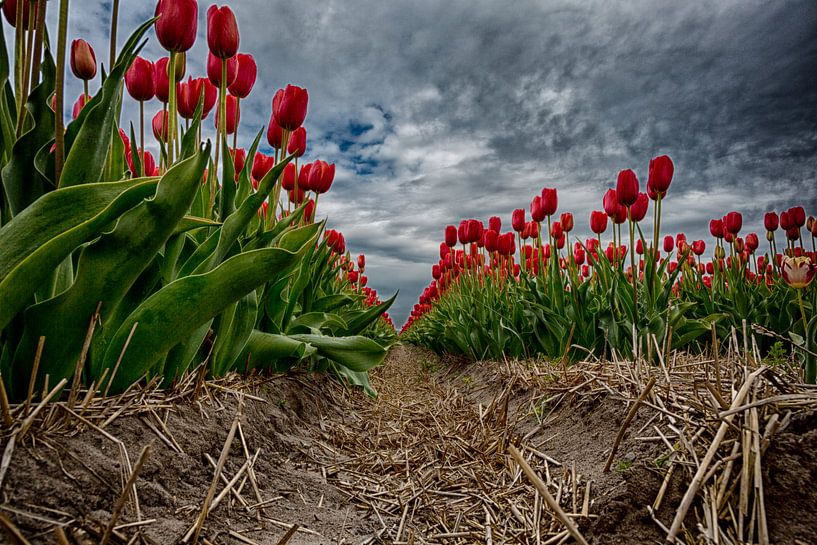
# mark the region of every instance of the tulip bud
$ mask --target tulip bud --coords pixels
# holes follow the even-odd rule
[[[72,110],[72,115],[73,119],[77,119],[88,100],[88,97],[83,93],[81,93],[77,100],[74,104]]]
[[[637,178],[635,172],[630,169],[619,171],[616,189],[616,196],[619,204],[629,207],[635,203],[639,194],[639,183]]]
[[[766,233],[766,237],[767,241],[772,242],[775,240],[775,235],[773,231],[767,231]]]
[[[558,204],[557,190],[554,188],[543,188],[541,194],[541,203],[544,215],[549,216],[555,214]]]
[[[207,64],[207,76],[211,83],[218,88],[220,88],[222,79],[222,65],[223,59],[215,56],[211,53],[208,53]],[[228,87],[234,83],[238,74],[238,64],[235,57],[226,59],[226,81],[225,85]]]
[[[240,38],[237,24],[234,13],[228,6],[219,7],[212,5],[208,8],[207,15],[207,36],[208,46],[212,54],[221,59],[227,59],[235,56],[239,48]]]
[[[125,74],[125,83],[128,92],[133,99],[139,101],[147,101],[152,99],[155,95],[154,66],[152,62],[139,56],[137,56]]]
[[[674,248],[674,239],[671,235],[667,235],[664,237],[663,244],[663,248],[664,252],[668,254],[672,252]]]
[[[302,125],[307,113],[308,99],[308,94],[307,90],[293,85],[287,85],[286,89],[280,89],[275,93],[272,103],[273,116],[277,124],[282,128],[291,131],[296,129]]]
[[[641,239],[639,238],[636,242],[636,253],[639,255],[643,255],[644,251],[643,243]]]
[[[159,0],[154,15],[159,17],[155,23],[155,32],[160,43],[166,50],[174,52],[181,52],[189,50],[195,41],[197,32],[198,6],[197,0]]]
[[[809,232],[813,232],[814,230],[815,219],[813,216],[809,216],[806,222],[806,228]]]
[[[715,250],[714,251],[714,256],[718,259],[723,259],[725,255],[724,247],[720,246],[716,246]]]
[[[71,43],[70,63],[71,69],[75,77],[85,81],[93,79],[96,75],[97,69],[95,54],[93,49],[88,42],[82,39],[76,39]]]
[[[306,150],[306,131],[304,127],[300,127],[291,133],[287,149],[288,153],[297,157],[303,156]]]
[[[246,150],[242,148],[236,149],[230,149],[230,154],[232,158],[234,167],[236,181],[238,181],[238,178],[245,165],[246,159]]]

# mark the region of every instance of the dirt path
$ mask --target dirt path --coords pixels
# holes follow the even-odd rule
[[[662,542],[664,534],[646,510],[655,500],[666,474],[666,446],[652,430],[656,413],[640,411],[615,456],[612,472],[601,471],[628,408],[627,400],[596,384],[567,389],[557,367],[542,363],[458,364],[414,347],[395,346],[385,366],[371,375],[380,396],[374,401],[323,376],[299,374],[252,381],[230,379],[204,384],[194,394],[155,393],[89,404],[81,421],[53,411],[46,430],[36,430],[14,447],[1,489],[0,510],[32,543],[54,543],[53,526],[64,526],[72,544],[97,543],[120,495],[128,472],[147,443],[154,447],[136,482],[139,509],[129,501],[118,522],[112,543],[128,543],[139,527],[146,543],[178,543],[199,515],[232,424],[239,423],[214,495],[223,497],[207,516],[201,536],[211,543],[231,544],[440,543],[570,543],[564,528],[508,455],[508,445],[516,445],[590,543],[616,545]],[[785,434],[781,439],[784,451],[770,450],[770,466],[781,475],[769,483],[767,497],[785,497],[793,482],[815,471],[814,449],[802,448],[803,443],[817,446],[814,416],[796,421],[797,435]],[[785,543],[810,543],[817,530],[815,523],[780,524],[792,511],[769,504],[770,526]],[[670,522],[685,489],[678,478],[671,478],[655,515],[660,521]],[[790,499],[803,507],[814,502],[813,492]],[[285,534],[294,523],[299,527],[287,542]],[[790,467],[792,459],[806,466]],[[233,489],[221,494],[229,481]]]

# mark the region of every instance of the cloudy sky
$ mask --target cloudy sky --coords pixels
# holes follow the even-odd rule
[[[316,0],[301,2],[238,0],[231,4],[238,16],[242,51],[254,54],[260,73],[253,95],[242,103],[242,145],[268,121],[273,91],[291,82],[309,88],[308,157],[336,162],[339,170],[332,191],[321,200],[319,213],[328,215],[331,226],[343,230],[352,253],[366,252],[370,284],[386,297],[398,289],[402,292],[392,313],[399,325],[429,278],[445,224],[497,214],[509,225],[511,209],[526,206],[543,186],[559,188],[560,210],[575,212],[578,232],[588,232],[587,219],[620,169],[633,168],[645,183],[649,158],[668,153],[676,163],[676,176],[664,207],[666,232],[686,231],[690,238],[704,237],[708,220],[733,209],[743,212],[747,226],[759,231],[762,211],[802,204],[817,214],[817,5],[814,1],[698,0],[687,2],[580,0],[448,1]],[[110,1],[71,0],[70,36],[85,37],[106,58]],[[122,1],[119,37],[153,14],[154,1]],[[189,56],[188,73],[202,74],[206,48],[204,14],[209,3],[200,3],[199,41]],[[153,36],[144,54],[155,59],[161,52]]]

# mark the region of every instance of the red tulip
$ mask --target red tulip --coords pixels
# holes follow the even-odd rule
[[[300,127],[291,133],[287,149],[288,153],[297,157],[303,156],[306,150],[306,131],[304,127]]]
[[[498,242],[499,234],[497,231],[489,229],[484,232],[484,246],[488,252],[494,252],[498,251]]]
[[[301,204],[304,202],[306,193],[299,188],[297,191],[293,190],[289,191],[288,194],[289,201],[295,204],[296,206]]]
[[[563,227],[560,221],[556,221],[552,223],[550,233],[553,238],[556,239],[560,238],[564,232]]]
[[[156,175],[156,170],[155,159],[149,151],[142,152],[142,176],[152,176]],[[126,159],[131,173],[135,173],[136,169],[133,160],[132,153],[128,152],[126,155]]]
[[[282,145],[283,133],[282,128],[278,125],[273,116],[271,116],[269,124],[267,134],[267,140],[270,146],[276,149],[281,149]]]
[[[141,101],[147,101],[152,99],[155,95],[154,66],[152,62],[139,56],[137,56],[125,74],[125,82],[128,93],[134,100]]]
[[[615,216],[612,217],[613,222],[616,224],[621,224],[627,221],[628,213],[628,209],[623,205],[618,205],[616,211]]]
[[[544,208],[542,201],[542,197],[538,195],[532,199],[530,207],[531,216],[533,221],[540,222],[544,220],[547,215]]]
[[[316,205],[314,199],[309,199],[304,209],[304,217],[306,221],[311,223],[313,221],[315,212],[315,207]]]
[[[669,254],[673,251],[674,247],[674,239],[671,235],[667,235],[664,237],[663,244],[663,249],[665,253]]]
[[[590,217],[590,225],[592,232],[598,235],[603,233],[607,230],[608,216],[602,211],[592,211]]]
[[[309,183],[309,179],[312,166],[313,164],[309,163],[302,166],[299,173],[298,178],[298,183],[299,189],[303,189],[305,191],[311,191],[312,189]]]
[[[468,243],[477,243],[482,237],[483,229],[483,225],[480,221],[473,219],[469,219],[466,224],[466,234]]]
[[[228,6],[218,7],[212,4],[207,11],[207,36],[208,46],[212,54],[221,59],[227,59],[235,56],[239,48],[240,38],[237,24],[234,13]]]
[[[230,95],[226,95],[226,114],[225,118],[226,134],[232,134],[235,132],[240,120],[240,111],[237,104],[237,99]],[[215,128],[218,129],[219,125],[219,113],[217,110],[214,120]]]
[[[252,55],[240,53],[236,55],[237,71],[237,75],[234,81],[229,86],[229,91],[232,95],[242,99],[247,97],[253,89],[257,76],[257,66]]]
[[[738,212],[730,212],[726,215],[724,224],[726,231],[736,236],[740,231],[742,226],[742,215]]]
[[[791,219],[795,227],[801,228],[805,225],[806,221],[806,216],[804,208],[800,206],[789,208],[788,212]]]
[[[458,232],[456,226],[450,225],[445,227],[445,243],[448,247],[452,247],[456,246],[457,242],[457,238]]]
[[[692,242],[692,251],[694,254],[699,256],[703,254],[705,251],[706,246],[705,241],[701,240],[697,240]]]
[[[558,207],[558,203],[557,190],[554,188],[544,188],[541,193],[541,203],[545,216],[550,216],[554,214]]]
[[[498,251],[501,255],[508,256],[514,255],[516,250],[515,245],[515,238],[513,232],[509,232],[499,236],[497,242]]]
[[[272,103],[273,116],[276,122],[281,128],[292,131],[301,126],[307,114],[308,98],[308,94],[307,90],[293,85],[287,85],[286,89],[279,89],[275,94]]]
[[[615,217],[617,214],[619,206],[616,191],[615,189],[608,189],[603,198],[603,207],[606,214],[610,217]]]
[[[294,163],[291,162],[286,165],[282,177],[282,188],[287,191],[294,190],[295,184],[296,172],[296,168]]]
[[[644,251],[643,241],[639,238],[636,243],[636,253],[639,255],[643,255]]]
[[[87,103],[88,97],[83,93],[81,93],[77,100],[74,104],[72,110],[72,115],[73,119],[77,119],[81,111]]]
[[[774,212],[767,212],[764,216],[764,225],[767,231],[773,232],[777,230],[779,226],[779,220],[778,215]]]
[[[70,62],[71,69],[75,77],[82,80],[90,80],[94,78],[97,71],[97,65],[94,51],[88,42],[82,39],[76,39],[71,43]]]
[[[525,210],[520,208],[521,209],[515,209],[512,214],[512,227],[515,232],[520,232],[524,229],[526,221],[525,220]]]
[[[560,215],[560,222],[565,232],[571,232],[574,226],[574,221],[573,214],[569,212],[565,212]]]
[[[488,221],[489,229],[497,232],[498,234],[501,230],[501,218],[497,216],[491,216]]]
[[[244,168],[246,160],[246,150],[242,148],[236,149],[230,149],[230,154],[233,160],[236,182],[238,179],[239,175]]]
[[[154,116],[152,120],[152,126],[154,137],[161,142],[167,142],[169,133],[168,118],[168,112],[165,110],[159,110]]]
[[[252,172],[252,177],[258,181],[262,180],[267,173],[272,169],[275,163],[275,158],[271,156],[267,156],[261,152],[256,152],[253,163]]]
[[[222,59],[213,55],[212,53],[208,53],[207,64],[207,76],[211,83],[218,88],[220,88],[222,79]],[[238,64],[235,57],[226,59],[226,81],[225,85],[228,87],[234,83],[238,74]]]
[[[663,198],[671,183],[674,172],[674,166],[672,160],[666,155],[662,155],[651,159],[649,164],[648,187],[651,187],[655,193],[660,194]]]
[[[716,238],[724,238],[724,224],[723,220],[719,219],[714,219],[710,221],[709,227],[711,235]]]
[[[629,207],[635,203],[639,194],[639,183],[637,178],[635,172],[630,169],[619,171],[616,188],[616,196],[619,204]]]
[[[195,41],[197,32],[198,10],[197,0],[159,0],[154,15],[159,17],[155,24],[155,32],[160,43],[167,51],[182,52],[189,50]]]
[[[787,231],[795,227],[793,219],[789,211],[785,211],[780,214],[780,221],[779,223],[781,228],[785,231]]]
[[[439,280],[442,276],[442,273],[439,265],[437,264],[436,264],[432,266],[432,276],[435,280]]]
[[[19,0],[5,0],[2,6],[2,10],[5,17],[8,22],[12,27],[16,27],[17,7]],[[23,24],[23,30],[29,30],[30,26],[30,4],[29,0],[25,0],[22,2],[23,8],[22,18]]]
[[[155,95],[157,99],[164,103],[167,103],[169,98],[169,82],[168,71],[169,57],[164,57],[159,59],[153,64],[154,70],[154,77]]]
[[[319,160],[314,162],[309,177],[309,185],[312,190],[319,194],[327,193],[331,187],[335,174],[335,165],[324,162]]]
[[[750,233],[745,237],[746,248],[750,251],[748,252],[754,253],[758,249],[759,245],[759,239],[757,233]]]
[[[630,210],[630,214],[632,221],[639,222],[645,218],[648,208],[649,203],[649,199],[646,193],[639,193],[636,202],[631,206]]]

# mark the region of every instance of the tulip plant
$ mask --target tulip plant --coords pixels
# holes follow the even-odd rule
[[[231,8],[212,6],[207,12],[207,38],[216,73],[185,81],[186,53],[196,40],[198,9],[197,0],[159,0],[154,17],[131,35],[93,91],[98,68],[91,44],[77,39],[71,47],[70,70],[84,84],[70,123],[62,130],[63,60],[54,61],[44,28],[47,2],[4,2],[2,9],[17,44],[11,62],[0,35],[0,330],[0,383],[12,400],[71,376],[104,392],[117,393],[139,381],[159,379],[168,386],[195,367],[215,375],[253,369],[287,370],[297,365],[334,373],[372,393],[366,372],[382,362],[395,334],[386,312],[394,298],[384,302],[362,280],[364,257],[356,270],[340,233],[326,230],[324,221],[315,221],[318,196],[330,190],[335,168],[321,160],[295,167],[306,151],[307,90],[290,85],[274,94],[268,138],[272,154],[261,153],[261,130],[248,150],[236,148],[240,101],[252,92],[257,70],[251,55],[239,53],[239,31]],[[159,152],[155,157],[145,148],[144,109],[155,99],[160,106],[152,124]],[[138,56],[152,29],[169,56],[154,62]],[[120,126],[122,104],[133,99],[139,106],[138,128]],[[65,26],[56,33],[58,50],[65,51]],[[217,105],[212,133],[203,123]],[[61,0],[61,24],[68,4]]]
[[[765,218],[770,253],[761,252],[757,233],[741,237],[742,215],[734,211],[709,223],[715,241],[712,261],[704,262],[705,240],[687,241],[685,234],[660,236],[661,203],[666,199],[675,169],[668,155],[651,159],[646,193],[640,192],[638,178],[632,169],[619,172],[615,189],[609,189],[603,199],[603,211],[592,211],[588,222],[595,238],[570,240],[574,225],[573,215],[566,211],[555,220],[558,207],[557,190],[547,187],[531,201],[529,221],[523,208],[513,211],[510,231],[502,234],[500,217],[489,218],[487,229],[481,221],[470,219],[446,228],[438,263],[432,266],[433,281],[423,292],[402,332],[405,339],[445,352],[461,353],[472,359],[542,356],[575,360],[590,353],[600,356],[615,354],[657,360],[657,355],[671,349],[704,350],[714,328],[718,338],[729,339],[733,330],[742,331],[743,320],[789,337],[804,362],[806,382],[814,383],[817,378],[817,291],[815,278],[817,221],[798,206],[779,215],[771,211]],[[645,237],[640,224],[648,214],[650,201],[654,201],[652,238]],[[777,252],[775,232],[780,225],[785,229],[787,244],[782,254]],[[771,343],[765,337],[758,340],[761,350],[769,349]],[[602,234],[611,233],[606,246]]]

